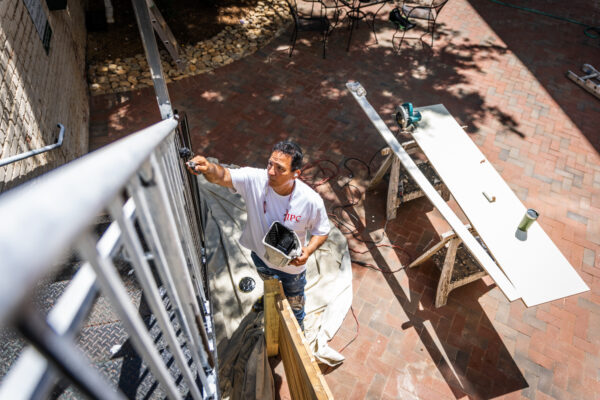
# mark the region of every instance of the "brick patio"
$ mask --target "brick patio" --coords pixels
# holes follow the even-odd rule
[[[340,25],[329,40],[327,59],[323,61],[317,35],[301,33],[293,58],[289,58],[287,33],[253,55],[217,70],[168,85],[174,107],[188,114],[196,152],[241,165],[264,166],[271,145],[278,139],[292,137],[304,147],[309,161],[329,159],[338,164],[346,157],[357,157],[367,161],[384,143],[344,87],[347,80],[359,80],[367,90],[369,100],[391,126],[394,107],[405,100],[418,106],[443,103],[466,130],[526,206],[539,210],[539,222],[592,290],[587,293],[528,309],[519,301],[510,304],[487,277],[451,292],[447,306],[436,310],[433,304],[439,272],[431,262],[407,272],[386,275],[354,265],[354,311],[360,324],[358,338],[343,351],[347,361],[325,375],[336,399],[382,398],[387,399],[523,398],[594,399],[600,394],[600,114],[600,102],[564,77],[568,68],[577,73],[584,62],[600,67],[599,40],[583,36],[583,27],[503,7],[486,0],[451,0],[439,17],[439,35],[432,50],[412,41],[395,54],[390,43],[392,34],[385,9],[377,23],[378,46],[364,23],[354,37],[350,53],[344,52],[348,31]],[[152,88],[133,92],[91,98],[90,144],[94,149],[160,119]],[[400,207],[397,218],[386,226],[387,239],[407,250],[373,249],[359,259],[376,263],[383,270],[394,270],[421,252],[436,236],[429,217],[432,206],[423,198]],[[581,0],[569,2],[569,8],[556,0],[538,4],[547,12],[598,25],[599,5]],[[384,186],[368,194],[357,208],[373,237],[381,234],[385,204]],[[357,326],[350,312],[331,346],[339,350],[355,336]],[[329,207],[349,201],[346,193],[334,183],[318,187]],[[352,163],[355,174],[364,177],[364,169]],[[350,245],[360,250],[366,247],[351,238]],[[284,389],[280,397],[289,398]]]

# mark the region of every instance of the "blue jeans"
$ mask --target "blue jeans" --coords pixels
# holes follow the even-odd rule
[[[306,284],[306,270],[298,274],[289,274],[269,267],[260,259],[254,251],[250,254],[260,276],[263,280],[270,279],[277,279],[281,281],[284,293],[301,328],[303,329],[303,320],[305,316],[304,306],[305,304],[305,295],[304,291]]]

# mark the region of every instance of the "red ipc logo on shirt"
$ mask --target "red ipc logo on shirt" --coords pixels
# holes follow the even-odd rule
[[[287,211],[284,215],[284,222],[287,221],[291,221],[300,222],[301,216],[299,215],[294,215],[288,212]]]

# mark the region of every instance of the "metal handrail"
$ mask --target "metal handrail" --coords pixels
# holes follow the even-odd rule
[[[42,277],[49,273],[47,267],[50,260],[57,260],[65,249],[88,225],[90,218],[102,211],[154,150],[177,126],[177,119],[171,118],[160,122],[122,140],[107,146],[50,172],[42,179],[26,183],[0,196],[0,267],[0,276],[11,278],[0,280],[0,324],[8,317],[9,312],[25,299],[28,293]]]
[[[178,153],[180,142],[176,133],[177,117],[172,117],[68,164],[0,196],[0,273],[5,278],[0,281],[0,324],[14,326],[49,362],[90,398],[122,398],[122,394],[106,391],[105,379],[94,370],[73,342],[72,334],[55,328],[52,322],[31,307],[30,294],[38,282],[52,271],[65,250],[76,250],[94,271],[99,287],[116,311],[136,350],[171,399],[181,398],[176,381],[171,375],[154,342],[129,297],[109,252],[101,246],[90,230],[89,224],[100,211],[107,210],[117,225],[121,241],[131,259],[131,264],[154,316],[193,399],[207,399],[217,397],[216,351],[209,298],[205,287],[206,269],[200,257],[204,250],[198,247],[199,228],[191,208],[191,188],[185,177],[187,173]],[[189,365],[160,294],[159,285],[165,290],[195,367],[195,374]],[[137,222],[141,231],[137,230],[130,218],[131,207],[135,208]],[[148,245],[153,263],[149,265],[142,242]],[[83,310],[76,306],[78,315],[83,315]]]
[[[60,128],[59,137],[56,143],[37,149],[26,152],[16,155],[1,159],[0,160],[0,167],[31,157],[54,149],[62,146],[64,135],[65,127],[60,123],[56,126]]]
[[[219,397],[215,335],[208,287],[204,244],[196,182],[191,180],[179,155],[183,143],[190,145],[187,123],[175,135],[178,117],[174,117],[147,6],[145,0],[132,0],[163,121],[59,168],[35,180],[0,195],[0,297],[0,324],[13,326],[37,351],[25,350],[0,389],[0,399],[4,394],[11,398],[41,398],[58,372],[88,397],[98,399],[124,399],[123,392],[107,390],[110,385],[74,342],[74,336],[89,311],[91,301],[98,287],[116,313],[134,348],[169,399],[182,399],[181,382],[189,389],[188,396],[195,400],[215,399]],[[33,306],[31,294],[40,280],[58,268],[58,261],[66,249],[76,252],[85,263],[75,277],[79,287],[67,290],[47,317]],[[159,349],[131,299],[114,263],[114,249],[107,249],[107,242],[123,248],[167,348]],[[101,210],[107,210],[114,222],[98,241],[89,224]],[[4,160],[6,164],[59,146],[57,144]],[[164,357],[166,350],[172,357],[168,362]],[[61,125],[60,144],[65,133]],[[180,375],[174,378],[173,365]],[[130,219],[135,209],[135,222]],[[21,383],[29,386],[20,390]],[[34,372],[23,379],[28,371]]]

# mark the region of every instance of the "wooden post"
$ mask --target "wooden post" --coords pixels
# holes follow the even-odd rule
[[[267,352],[267,356],[276,356],[279,352],[279,313],[277,309],[277,302],[279,299],[281,284],[279,280],[275,279],[272,279],[264,281],[264,303],[265,333]]]
[[[391,220],[396,218],[396,210],[398,202],[398,190],[400,167],[400,162],[399,157],[393,156],[392,166],[391,167],[389,183],[386,206],[386,219]]]
[[[366,190],[371,190],[375,188],[379,183],[385,175],[390,167],[395,156],[393,153],[388,153],[386,157],[374,177],[370,182]]]
[[[313,355],[309,345],[303,334],[287,300],[284,298],[279,302],[280,324],[280,343],[281,355],[284,368],[289,387],[292,400],[332,400],[333,396],[323,376]]]
[[[444,262],[437,290],[435,304],[436,308],[446,305],[448,295],[451,289],[450,287],[452,274],[454,269],[454,264],[458,247],[461,243],[461,239],[457,237],[450,240]]]
[[[294,315],[288,301],[285,297],[280,281],[276,279],[264,280],[265,337],[268,357],[280,354],[283,364],[292,400],[330,400],[334,398],[320,370],[318,365]]]
[[[424,253],[412,262],[408,267],[411,268],[415,267],[421,264],[430,258],[436,253],[443,247],[444,247],[449,240],[453,239],[457,236],[453,231],[449,231],[441,236],[440,242],[439,242]]]

